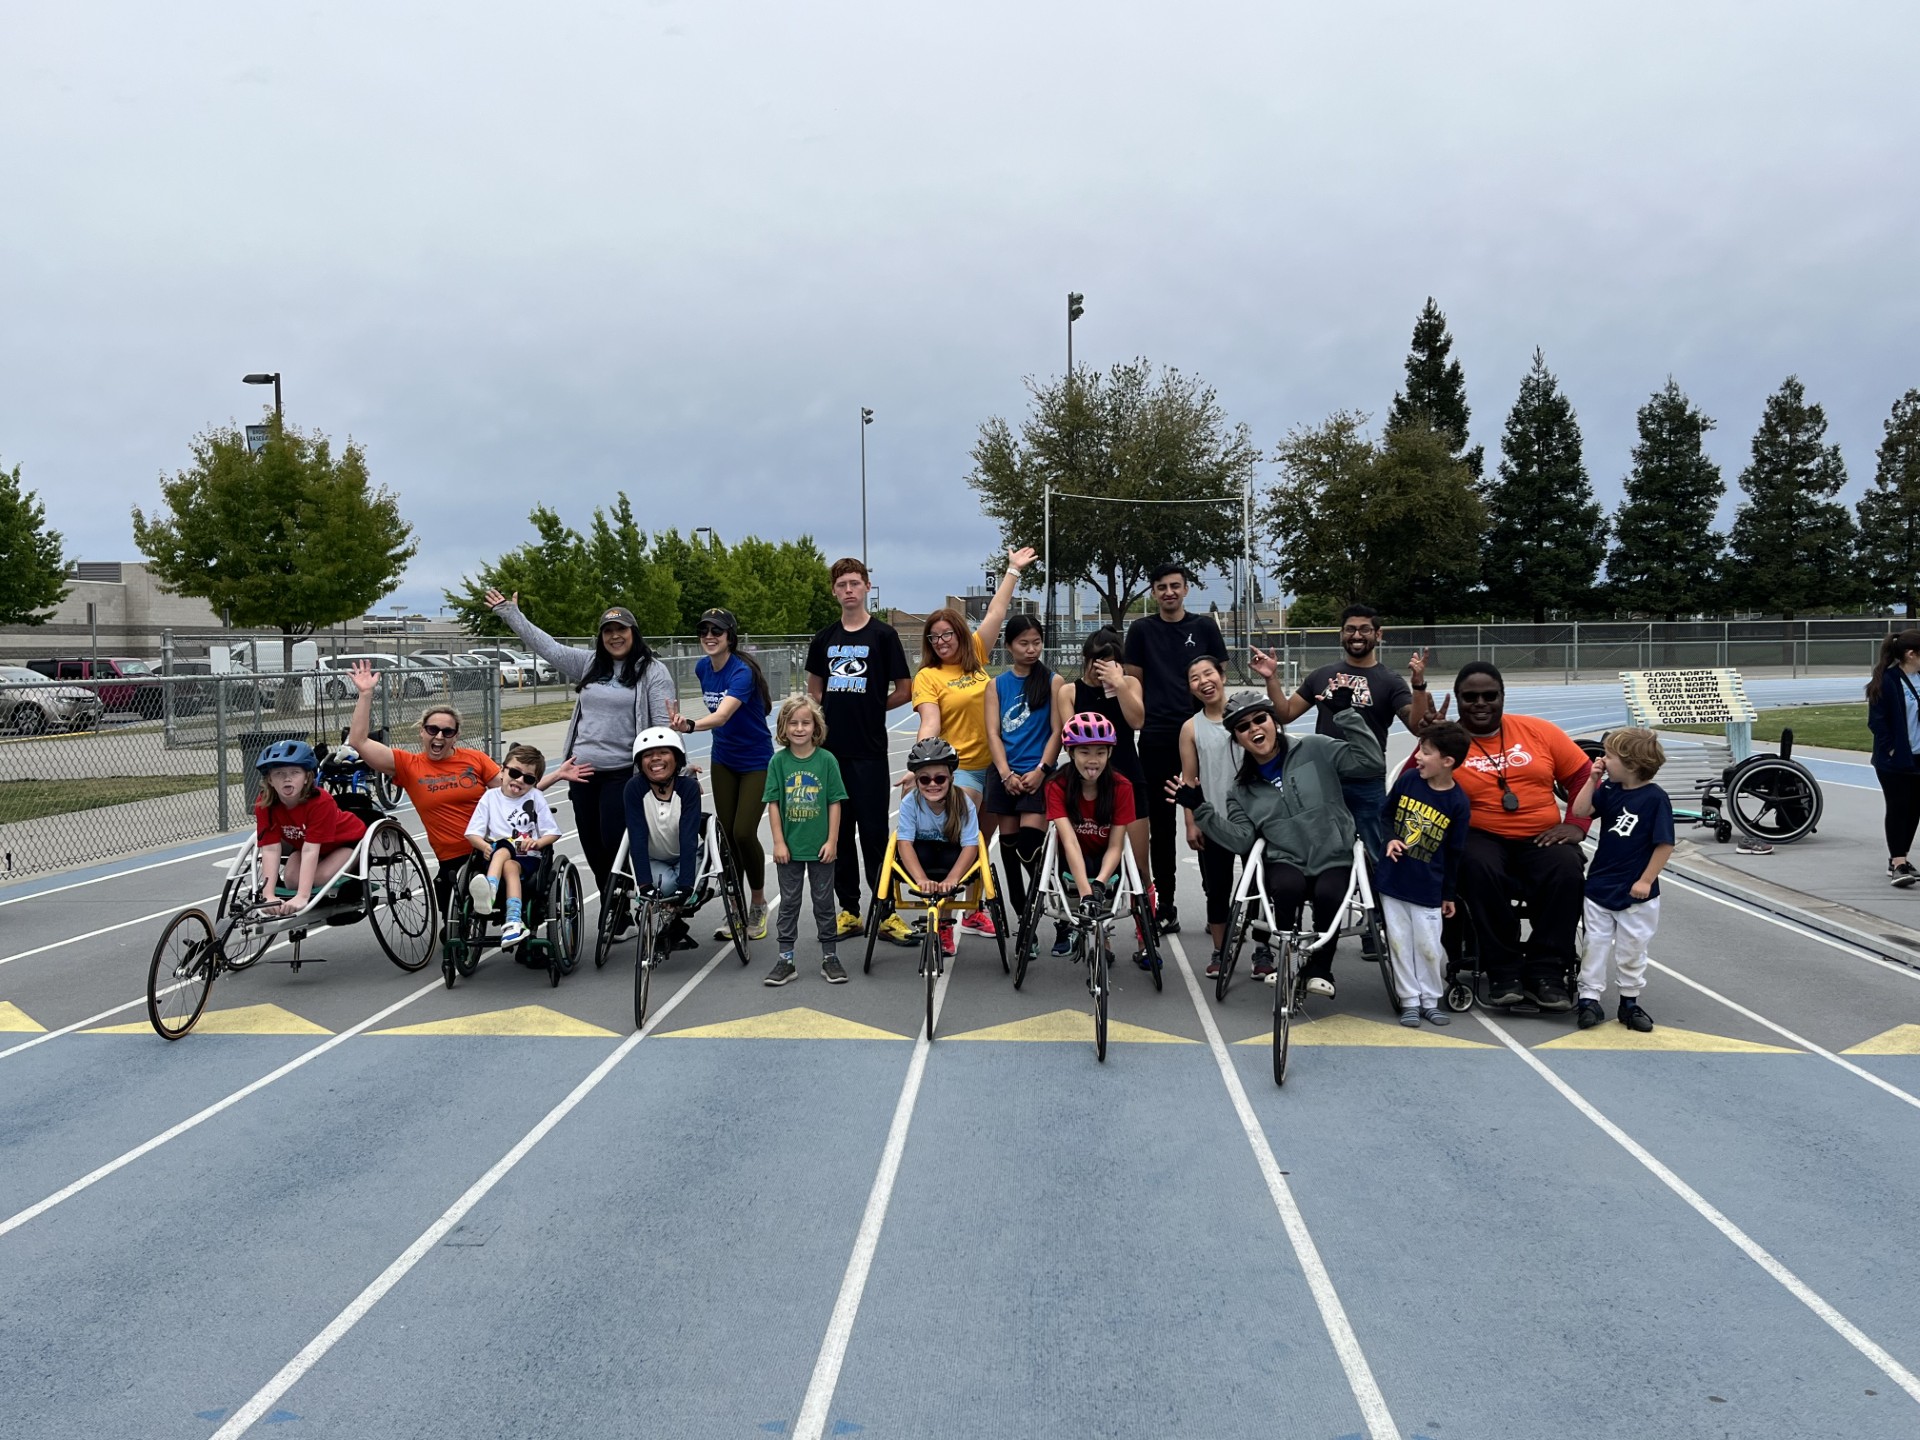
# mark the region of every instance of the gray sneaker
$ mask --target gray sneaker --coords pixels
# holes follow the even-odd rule
[[[821,967],[821,974],[826,981],[831,984],[842,984],[847,983],[848,977],[845,970],[836,956],[830,955],[824,958]]]
[[[769,972],[762,983],[766,986],[771,987],[784,986],[796,977],[797,971],[790,952],[781,954],[775,965]]]

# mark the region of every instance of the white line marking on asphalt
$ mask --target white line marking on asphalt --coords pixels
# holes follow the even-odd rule
[[[829,1412],[900,1167],[908,1132],[931,1048],[931,1040],[923,1024],[914,1049],[856,1239],[793,1432],[795,1440],[822,1440],[829,1417]],[[934,1010],[936,1027],[955,967],[950,963],[937,983]]]
[[[63,1027],[43,1033],[0,1052],[0,1059],[85,1028],[130,1009],[142,1006],[146,1003],[146,996],[142,996]],[[160,994],[171,994],[187,981],[163,988]]]
[[[39,1202],[0,1223],[1,1237],[234,1105],[443,986],[439,977],[431,983],[305,1052],[295,1058],[91,1172]]]
[[[1286,1179],[1267,1140],[1179,940],[1169,936],[1169,943],[1234,1107],[1318,1309],[1327,1332],[1373,1440],[1397,1440],[1400,1434]]]
[[[1479,1022],[1577,1109],[1847,1342],[1916,1401],[1920,1403],[1920,1376],[1916,1376],[1796,1276],[1793,1272],[1636,1141],[1504,1029],[1477,1008],[1471,1012]]]
[[[245,841],[241,840],[170,859],[143,864],[82,880],[71,882],[0,900],[0,907],[32,900],[74,889],[100,883],[157,868],[161,868],[238,849]]]
[[[210,903],[217,903],[219,897],[218,893],[211,896],[172,905],[165,909],[80,934],[66,937],[40,946],[0,958],[1,966],[137,925],[172,916],[184,909],[189,909]]]
[[[626,1038],[532,1128],[520,1141],[493,1165],[319,1333],[217,1430],[211,1440],[232,1440],[254,1425],[455,1227],[463,1217],[632,1052],[731,951],[723,946],[656,1011],[644,1028]]]
[[[1894,961],[1781,916],[1751,906],[1679,877],[1662,874],[1662,879],[1675,887],[1776,926],[1839,951],[1852,957],[1862,959],[1911,979],[1920,979],[1920,969]]]
[[[1649,959],[1650,965],[1724,1006],[1783,1037],[1791,1042],[1855,1075],[1916,1109],[1920,1109],[1920,1098],[1841,1056],[1824,1048],[1659,961]]]

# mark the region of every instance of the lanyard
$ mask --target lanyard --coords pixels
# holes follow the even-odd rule
[[[1496,733],[1499,752],[1498,759],[1488,753],[1475,737],[1472,743],[1474,748],[1494,765],[1493,774],[1501,793],[1501,805],[1504,811],[1512,814],[1520,808],[1518,796],[1512,791],[1504,774],[1506,748],[1504,744],[1504,728],[1503,724]]]

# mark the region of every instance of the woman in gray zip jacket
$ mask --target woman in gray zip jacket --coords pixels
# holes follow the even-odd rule
[[[1198,787],[1169,782],[1169,795],[1193,811],[1194,819],[1209,841],[1244,856],[1257,838],[1264,841],[1265,880],[1278,925],[1296,928],[1303,903],[1310,901],[1315,931],[1330,929],[1350,884],[1355,831],[1340,782],[1382,773],[1382,746],[1361,714],[1351,709],[1351,691],[1335,690],[1318,705],[1341,734],[1337,738],[1319,735],[1288,736],[1279,725],[1272,701],[1263,694],[1241,694],[1230,702],[1221,720],[1243,752],[1236,783],[1220,806],[1207,801]],[[1331,941],[1311,954],[1301,970],[1308,992],[1330,998],[1336,993],[1330,970],[1334,946]]]
[[[623,791],[633,772],[633,744],[642,729],[671,726],[678,713],[677,689],[667,665],[655,657],[641,636],[634,615],[624,607],[611,607],[601,615],[596,644],[592,649],[562,645],[524,616],[513,597],[489,588],[485,599],[496,615],[542,659],[575,685],[578,697],[562,748],[562,754],[586,769],[583,777],[570,781],[569,790],[582,850],[599,889],[604,895],[618,845],[627,828]]]

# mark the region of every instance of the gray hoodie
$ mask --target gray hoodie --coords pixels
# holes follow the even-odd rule
[[[669,724],[678,691],[667,664],[656,658],[647,665],[637,684],[629,690],[610,679],[583,691],[572,714],[561,755],[575,758],[604,771],[632,765],[634,740],[642,729]],[[563,645],[527,619],[511,601],[494,611],[538,656],[551,664],[568,680],[577,685],[593,664],[595,650]]]
[[[1284,786],[1279,789],[1262,782],[1234,784],[1221,806],[1205,800],[1193,811],[1196,823],[1210,841],[1245,856],[1256,838],[1265,840],[1265,861],[1290,863],[1311,877],[1352,862],[1356,831],[1342,794],[1341,780],[1379,777],[1384,767],[1382,746],[1361,713],[1349,707],[1332,713],[1331,720],[1342,732],[1339,738],[1316,735],[1284,736]]]

